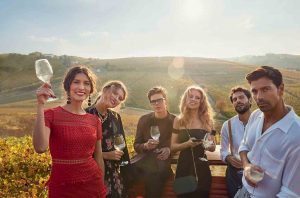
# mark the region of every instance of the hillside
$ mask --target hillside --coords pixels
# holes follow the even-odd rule
[[[231,58],[229,60],[246,64],[257,65],[270,65],[283,68],[292,69],[300,71],[300,55],[280,54],[272,54],[270,53],[263,56],[246,56]]]
[[[110,59],[99,59],[83,58],[71,56],[64,56],[44,55],[38,52],[27,55],[15,54],[4,54],[0,55],[0,75],[1,79],[0,84],[0,104],[3,104],[27,100],[34,99],[34,91],[41,83],[35,76],[34,65],[34,61],[41,58],[47,58],[53,67],[54,73],[54,77],[52,83],[55,93],[59,98],[63,98],[62,86],[61,85],[63,75],[68,67],[74,64],[82,64],[87,65],[93,69],[99,78],[99,88],[106,80],[117,79],[122,81],[127,85],[129,92],[129,97],[126,102],[126,106],[146,109],[150,108],[146,95],[148,89],[156,85],[161,85],[166,87],[169,93],[169,106],[171,112],[178,112],[178,106],[181,94],[188,85],[194,84],[198,84],[205,88],[210,96],[210,100],[217,112],[221,111],[222,115],[220,113],[218,118],[222,120],[234,114],[233,110],[227,96],[231,87],[237,85],[243,85],[247,86],[244,76],[255,67],[253,66],[225,60],[203,58],[191,57],[178,58],[170,57],[152,57],[132,58]],[[282,69],[284,76],[286,87],[286,95],[287,103],[293,105],[298,113],[300,113],[300,106],[299,101],[300,93],[297,87],[300,87],[300,72]]]

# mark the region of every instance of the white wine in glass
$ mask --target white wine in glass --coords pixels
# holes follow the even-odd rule
[[[159,127],[157,126],[151,126],[150,130],[150,134],[153,139],[157,141],[159,140],[160,134]]]
[[[214,144],[214,142],[208,138],[210,138],[210,137],[209,133],[206,133],[203,139],[203,146],[206,150],[207,149],[212,145]]]
[[[203,157],[199,157],[200,160],[203,161],[208,161],[205,157],[205,150],[209,148],[210,146],[214,144],[214,142],[208,138],[210,137],[208,133],[206,133],[203,139],[202,145],[204,149],[204,152]]]
[[[117,150],[121,151],[126,147],[123,135],[119,134],[118,134],[114,136],[114,148]]]
[[[50,84],[50,79],[52,78],[53,74],[53,72],[52,67],[47,59],[40,59],[35,61],[35,69],[37,78],[41,80],[42,82]],[[50,98],[47,100],[48,102],[53,101],[58,99],[56,98]]]
[[[264,176],[264,172],[262,172],[252,169],[250,169],[250,176],[251,180],[252,180],[257,183],[261,181],[262,180]]]
[[[114,137],[114,148],[117,150],[122,151],[126,146],[126,144],[124,138],[122,134],[116,134]],[[121,160],[120,165],[120,166],[124,166],[128,164],[128,161],[125,161]]]

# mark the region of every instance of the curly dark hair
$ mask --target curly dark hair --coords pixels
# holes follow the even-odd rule
[[[231,103],[233,103],[233,99],[232,97],[234,93],[239,92],[243,92],[247,97],[249,99],[251,98],[251,94],[250,91],[243,87],[237,86],[235,88],[234,86],[231,90],[230,96],[229,96]]]

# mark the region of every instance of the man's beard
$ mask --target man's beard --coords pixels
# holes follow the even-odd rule
[[[251,105],[249,103],[244,105],[243,105],[242,109],[241,107],[235,107],[235,111],[239,114],[244,114],[245,113],[250,109]]]

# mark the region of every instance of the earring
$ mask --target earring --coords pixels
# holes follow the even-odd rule
[[[68,93],[67,100],[67,104],[71,104],[71,99]]]
[[[91,98],[89,94],[88,102],[88,106],[91,106]]]

